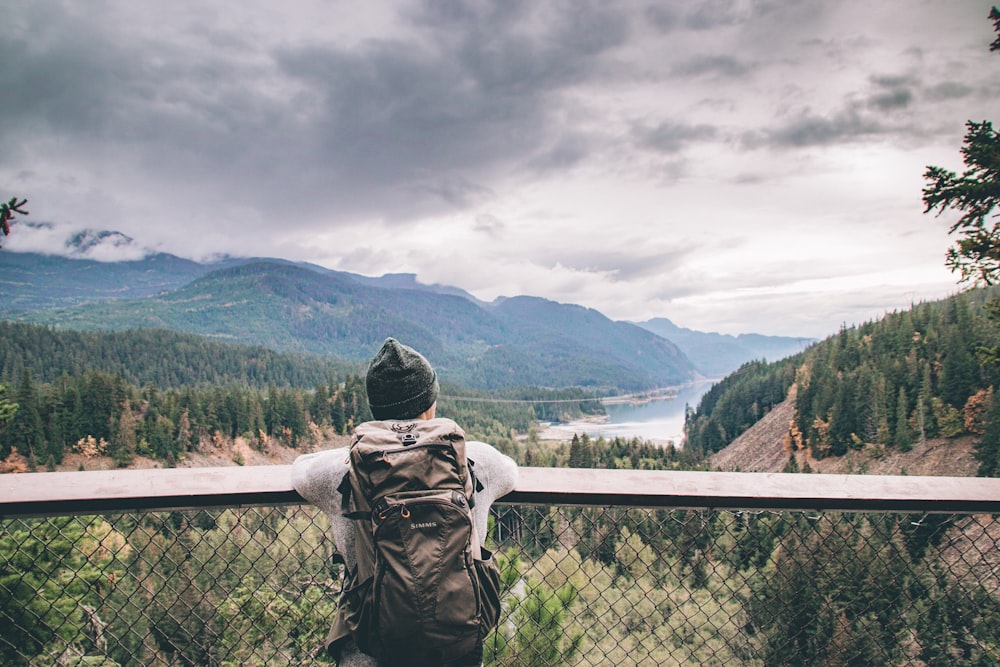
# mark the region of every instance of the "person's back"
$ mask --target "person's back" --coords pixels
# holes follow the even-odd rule
[[[450,532],[466,523],[473,536],[467,556],[460,557],[471,566],[464,585],[495,587],[495,569],[486,550],[479,557],[484,541],[491,502],[513,490],[516,480],[516,464],[487,444],[468,440],[453,421],[436,418],[437,378],[433,368],[419,353],[388,338],[369,366],[365,381],[374,421],[359,428],[354,447],[300,456],[293,466],[293,484],[300,495],[329,514],[333,540],[346,565],[345,589],[327,646],[341,666],[412,664],[420,646],[411,646],[404,660],[393,659],[392,635],[416,637],[427,628],[431,645],[435,639],[456,648],[463,640],[468,650],[456,656],[452,650],[430,648],[425,664],[464,666],[481,664],[483,636],[495,625],[497,609],[481,604],[475,618],[461,621],[475,636],[459,639],[455,624],[442,621],[441,616],[453,621],[465,606],[460,601],[481,593],[454,587],[455,593],[441,598],[423,594],[440,584],[438,573],[430,584],[421,583],[421,567],[434,573],[433,563],[423,565],[414,554],[440,555],[419,543],[423,536],[412,529],[439,531],[428,539],[461,543],[463,533]],[[394,551],[411,549],[395,570],[383,568],[382,576],[389,572],[389,588],[399,593],[407,583],[418,590],[408,594],[418,601],[395,597],[382,616],[395,615],[394,628],[414,614],[413,626],[400,633],[372,628],[373,585],[376,534],[387,543],[381,562],[389,562]],[[426,472],[433,480],[406,479],[402,482],[390,482],[391,475],[377,469],[395,456],[408,465],[425,450],[447,460],[438,473]],[[436,485],[443,485],[455,494],[454,505],[443,503],[449,514],[408,521],[403,527],[409,546],[396,546],[402,535],[398,522],[388,529],[393,517],[438,506],[422,498],[435,494],[448,499]],[[440,600],[458,600],[454,613],[438,609]],[[357,642],[382,655],[378,661],[358,649]],[[466,459],[473,474],[463,481],[460,462]],[[417,433],[438,433],[417,448]],[[433,466],[423,461],[410,469],[433,470]],[[374,520],[369,502],[381,503],[376,514]],[[373,483],[367,461],[375,461]],[[390,433],[384,444],[379,444],[382,431]],[[403,579],[391,577],[393,571],[403,572]],[[452,433],[441,438],[440,428]],[[409,615],[393,614],[409,608]],[[387,453],[371,449],[385,446]],[[470,509],[459,496],[467,496]],[[467,492],[457,493],[467,483]]]

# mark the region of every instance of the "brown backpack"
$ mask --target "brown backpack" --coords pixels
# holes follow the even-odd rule
[[[497,625],[499,610],[499,574],[490,552],[480,548],[472,511],[476,482],[466,455],[464,431],[451,420],[440,418],[431,420],[368,422],[357,426],[350,450],[350,470],[341,486],[344,514],[356,522],[356,572],[349,573],[329,640],[335,645],[350,634],[363,652],[376,657],[385,664],[435,665],[482,650],[484,637]]]

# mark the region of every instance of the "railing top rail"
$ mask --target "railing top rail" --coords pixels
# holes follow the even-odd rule
[[[503,498],[501,503],[679,508],[841,511],[970,512],[1000,513],[1000,479],[987,478],[759,473],[688,472],[587,469],[520,468],[517,489]],[[304,503],[291,484],[291,465],[160,469],[35,473],[0,475],[0,518],[36,516]]]

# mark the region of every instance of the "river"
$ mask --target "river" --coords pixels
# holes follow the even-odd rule
[[[631,438],[636,437],[662,444],[672,442],[677,446],[682,445],[685,410],[686,404],[695,408],[702,397],[716,381],[708,380],[680,387],[670,398],[662,398],[640,403],[616,403],[606,404],[607,419],[599,421],[589,420],[544,424],[539,436],[544,439],[559,440],[570,440],[574,434],[586,434],[592,438],[602,436],[606,438],[620,437]]]

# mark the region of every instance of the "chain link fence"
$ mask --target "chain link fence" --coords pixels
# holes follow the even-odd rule
[[[1000,523],[991,515],[677,510],[593,507],[495,505],[490,540],[499,552],[505,590],[501,623],[486,644],[485,664],[532,667],[621,665],[914,666],[1000,665]],[[313,665],[330,662],[320,649],[336,608],[342,572],[333,562],[325,515],[308,505],[0,520],[0,665],[129,666]]]

